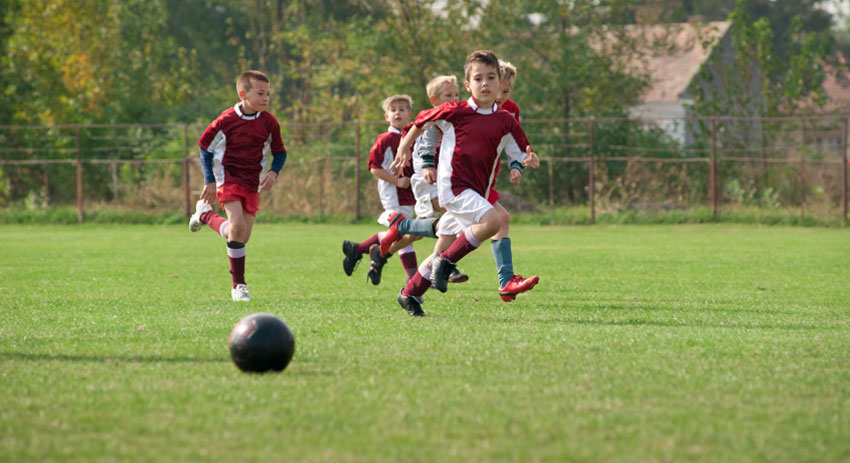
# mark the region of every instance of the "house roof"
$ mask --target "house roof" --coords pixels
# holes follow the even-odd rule
[[[616,47],[622,40],[613,32],[608,33],[593,47],[600,51],[620,60],[627,72],[649,78],[650,85],[640,96],[641,102],[666,101],[674,102],[679,100],[710,55],[714,47],[728,31],[732,22],[723,21],[699,24],[683,23],[636,26],[627,26],[624,33],[625,39],[631,41],[635,44],[625,56],[619,49],[631,47]]]
[[[835,66],[828,64],[824,64],[825,77],[822,86],[827,99],[826,105],[819,111],[832,112],[850,109],[850,77],[844,72],[840,72]],[[836,58],[840,66],[845,66],[846,62],[843,56],[839,53]]]

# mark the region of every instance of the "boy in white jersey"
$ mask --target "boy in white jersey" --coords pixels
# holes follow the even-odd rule
[[[398,239],[407,234],[436,238],[436,224],[438,216],[446,211],[439,206],[436,182],[437,174],[438,151],[442,134],[435,125],[426,130],[415,142],[413,152],[413,166],[414,172],[410,179],[412,190],[416,199],[415,211],[417,219],[411,220],[400,213],[392,213],[389,218],[390,225],[385,235],[380,240],[380,253],[387,254]],[[446,102],[457,101],[459,94],[457,79],[454,75],[437,76],[426,85],[426,92],[432,105],[436,107]],[[456,269],[449,278],[450,283],[460,283],[468,281],[468,276]]]
[[[390,125],[387,131],[379,135],[370,151],[368,166],[372,175],[378,179],[378,192],[384,210],[377,222],[388,227],[391,213],[413,214],[415,199],[410,188],[410,176],[414,173],[409,161],[405,167],[403,174],[397,177],[390,172],[389,166],[398,155],[397,150],[403,130],[411,118],[412,112],[412,99],[406,95],[394,95],[385,99],[382,104],[386,119]],[[411,243],[421,237],[404,236],[385,253],[381,253],[378,245],[385,232],[378,232],[360,243],[345,240],[342,247],[344,255],[343,270],[349,277],[363,254],[369,253],[371,262],[367,277],[375,286],[381,282],[382,269],[391,253],[397,251],[408,278],[416,272],[417,264],[415,252]]]
[[[473,96],[467,101],[454,103],[450,102],[418,114],[415,123],[399,145],[399,154],[391,166],[394,173],[400,174],[406,161],[407,149],[429,124],[437,125],[443,131],[437,179],[439,203],[448,211],[439,221],[437,233],[441,238],[459,236],[445,251],[440,252],[440,239],[435,247],[435,253],[439,253],[430,268],[424,265],[400,292],[398,298],[399,304],[413,315],[424,314],[421,308],[421,296],[432,284],[441,292],[446,292],[448,278],[461,258],[480,246],[481,242],[495,235],[503,226],[500,215],[487,200],[496,165],[501,151],[505,149],[511,161],[534,167],[539,166],[539,160],[531,148],[517,120],[506,111],[498,111],[495,102],[501,83],[498,58],[491,51],[477,51],[468,56],[464,67],[466,79],[465,86]],[[516,282],[513,289],[514,294],[530,290],[537,284],[538,278]]]

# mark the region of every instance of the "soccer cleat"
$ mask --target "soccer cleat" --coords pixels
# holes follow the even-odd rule
[[[468,275],[461,272],[455,268],[449,277],[448,282],[451,283],[462,283],[468,281],[469,278]]]
[[[356,251],[357,243],[346,240],[343,243],[342,250],[345,255],[343,262],[343,268],[346,275],[350,276],[362,257],[360,253]]]
[[[389,217],[389,227],[385,235],[380,242],[380,251],[382,255],[387,255],[393,243],[394,243],[400,239],[400,235],[398,229],[398,223],[406,217],[399,212],[392,212]]]
[[[212,206],[203,200],[199,200],[196,204],[196,208],[189,221],[189,228],[191,232],[196,232],[200,230],[204,225],[201,221],[201,215],[206,212],[212,211]]]
[[[539,276],[533,276],[525,280],[521,275],[514,275],[504,287],[499,289],[499,294],[502,300],[506,302],[509,302],[514,300],[518,294],[528,291],[535,287],[539,280]]]
[[[245,302],[250,301],[250,297],[247,285],[245,284],[237,284],[236,288],[232,288],[232,297],[233,301],[243,301]]]
[[[441,292],[446,292],[448,280],[453,271],[456,269],[456,264],[451,262],[450,260],[444,257],[437,257],[432,264],[432,271],[430,279],[434,288]]]
[[[370,267],[366,278],[371,281],[373,285],[379,285],[381,280],[382,267],[387,263],[387,259],[391,255],[382,255],[378,246],[373,246],[370,251]]]
[[[421,305],[423,301],[421,297],[411,296],[404,295],[401,290],[398,295],[397,300],[401,307],[405,309],[409,315],[419,317],[423,317],[427,314],[422,310]]]

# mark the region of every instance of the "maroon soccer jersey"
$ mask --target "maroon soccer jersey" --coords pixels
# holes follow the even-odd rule
[[[374,168],[383,169],[392,174],[389,168],[396,155],[398,147],[402,138],[402,132],[394,127],[389,127],[388,131],[378,136],[370,151],[368,165],[369,170]],[[416,201],[411,188],[399,188],[383,180],[378,179],[378,191],[384,209],[395,209],[395,205],[403,206],[408,205],[414,205]],[[403,168],[403,176],[410,177],[413,173],[413,168],[410,161]]]
[[[198,143],[201,149],[214,153],[214,172],[218,186],[224,183],[233,183],[238,184],[251,191],[258,191],[260,176],[265,165],[265,152],[278,153],[286,151],[281,137],[279,123],[272,114],[263,111],[250,115],[242,113],[240,103],[226,110],[206,128]]]
[[[495,185],[500,171],[501,161],[496,166],[496,167],[492,182],[490,186],[490,192],[488,197],[488,201],[493,204],[500,199],[499,193],[495,189]],[[512,114],[518,121],[520,120],[519,113],[519,109],[515,102],[508,98],[499,108],[501,110],[505,110]]]
[[[517,120],[508,111],[499,111],[495,105],[491,108],[479,108],[471,97],[468,101],[445,103],[441,106],[420,112],[417,116],[415,123],[420,128],[433,121],[443,132],[439,156],[438,183],[440,202],[444,204],[467,189],[472,189],[484,198],[488,198],[489,188],[493,181],[501,150],[506,149],[510,159],[520,161],[524,158],[528,141]]]

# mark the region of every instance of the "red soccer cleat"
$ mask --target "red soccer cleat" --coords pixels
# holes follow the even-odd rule
[[[380,242],[380,251],[381,255],[385,255],[389,254],[389,250],[393,243],[394,243],[400,239],[398,228],[398,222],[406,217],[399,212],[392,212],[389,217],[389,227],[384,237]]]
[[[539,281],[539,277],[535,276],[525,279],[520,275],[514,275],[508,283],[504,287],[499,289],[499,294],[502,300],[506,302],[510,302],[514,300],[518,294],[531,290]]]

